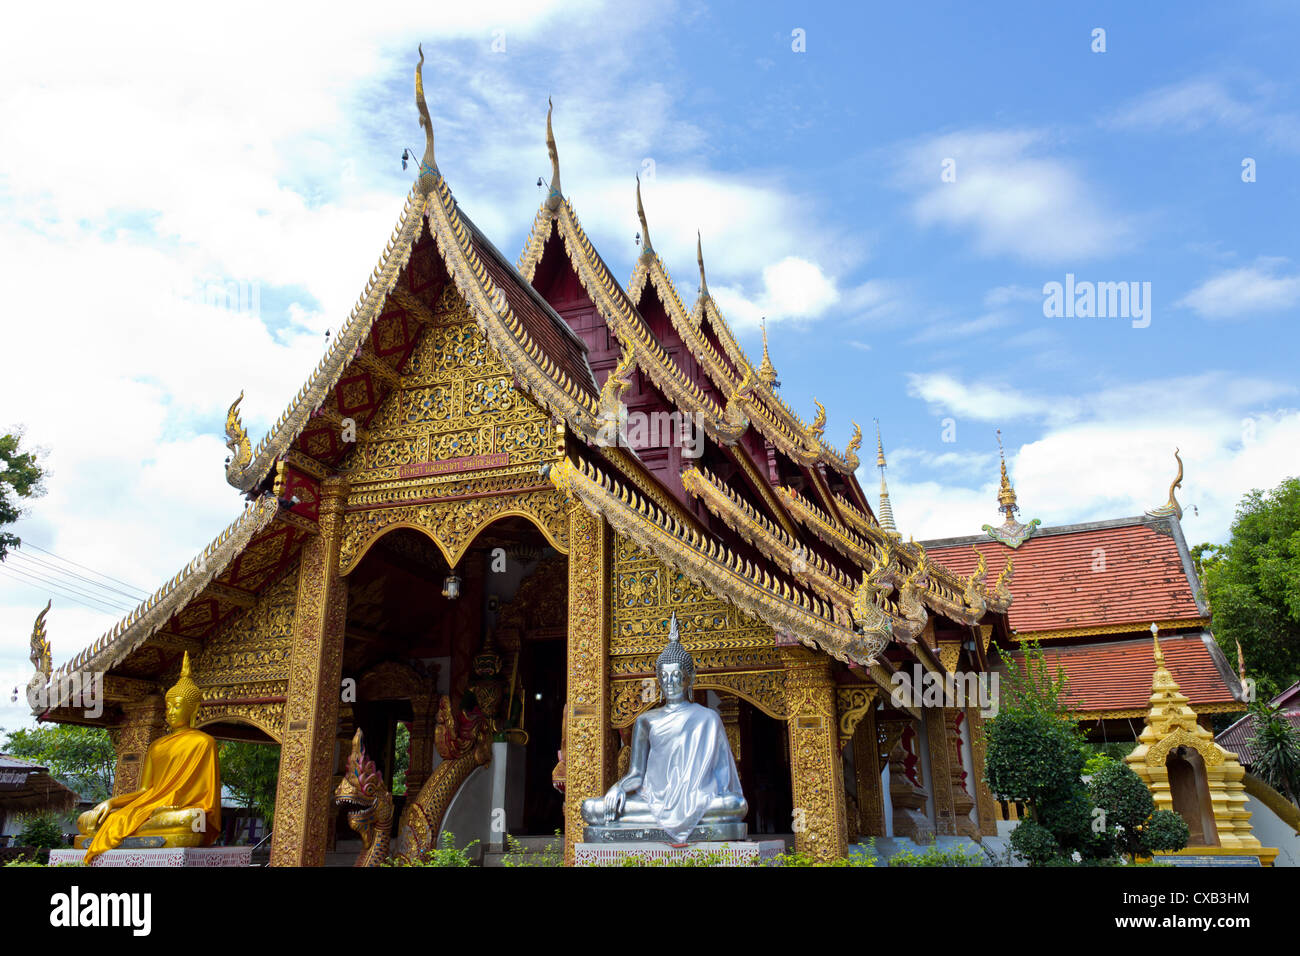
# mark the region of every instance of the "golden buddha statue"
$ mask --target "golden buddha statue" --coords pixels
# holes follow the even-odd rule
[[[213,737],[193,727],[203,694],[191,678],[188,651],[184,656],[179,681],[165,693],[166,719],[171,731],[150,744],[141,773],[140,790],[112,797],[77,818],[80,834],[73,846],[87,849],[85,863],[89,864],[97,855],[122,845],[128,839],[130,848],[193,847],[210,845],[220,832],[220,778],[217,742]]]

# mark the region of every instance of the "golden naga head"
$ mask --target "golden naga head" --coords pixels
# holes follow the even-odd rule
[[[187,650],[183,657],[180,677],[175,685],[168,689],[165,695],[167,723],[174,731],[183,727],[194,727],[196,723],[198,708],[202,700],[202,692],[192,679],[189,655]]]
[[[52,598],[37,616],[35,620],[30,640],[30,659],[38,674],[48,677],[52,670],[51,648],[46,634],[45,619],[52,606]]]

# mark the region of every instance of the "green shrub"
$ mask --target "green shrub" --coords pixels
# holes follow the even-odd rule
[[[451,867],[470,867],[474,865],[468,852],[480,842],[475,839],[463,849],[456,848],[453,834],[444,831],[437,847],[429,850],[419,857],[413,859],[393,858],[384,861],[381,866]]]
[[[24,828],[17,837],[17,845],[48,849],[64,847],[66,842],[59,819],[47,813],[29,817],[25,822]]]

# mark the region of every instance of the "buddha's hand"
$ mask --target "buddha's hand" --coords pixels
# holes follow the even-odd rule
[[[626,794],[621,781],[614,784],[606,794],[604,800],[606,821],[614,820],[622,813],[626,799]]]
[[[94,826],[97,829],[101,827],[109,814],[112,813],[111,798],[98,804],[92,811]]]

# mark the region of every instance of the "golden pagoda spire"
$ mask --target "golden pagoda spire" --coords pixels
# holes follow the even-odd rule
[[[552,119],[553,105],[550,97],[548,97],[548,110],[546,128],[546,140],[548,153],[552,167],[552,175],[549,192],[545,205],[549,211],[554,212],[558,209],[562,201],[558,152],[552,128]]]
[[[763,356],[759,372],[759,377],[767,386],[772,387],[779,385],[776,379],[777,374],[770,359],[766,329],[765,317],[762,317],[761,322],[763,341]]]
[[[1192,854],[1214,853],[1258,855],[1268,864],[1278,851],[1263,847],[1252,831],[1243,780],[1244,770],[1236,756],[1215,742],[1213,734],[1203,726],[1166,664],[1158,637],[1159,626],[1152,623],[1154,669],[1148,712],[1135,749],[1124,759],[1150,790],[1156,809],[1176,810],[1168,763],[1173,756],[1185,761],[1184,754],[1194,750],[1199,759],[1205,796],[1195,801],[1200,806],[1182,808],[1205,820],[1206,833],[1193,834],[1192,844],[1185,852]],[[1212,815],[1212,823],[1204,818]]]
[[[1178,463],[1178,469],[1176,477],[1170,487],[1168,500],[1164,505],[1146,512],[1149,517],[1166,517],[1171,516],[1181,519],[1182,515],[1182,509],[1175,496],[1175,490],[1181,486],[1183,477],[1183,464],[1177,448],[1175,449],[1175,457]]]
[[[881,528],[890,533],[897,533],[885,477],[886,462],[883,450],[883,444],[878,419],[876,419],[877,443],[877,466],[880,470],[881,486],[878,513],[877,517]]]
[[[642,246],[642,255],[645,256],[653,255],[654,251],[650,239],[647,219],[642,201],[639,174],[636,175],[636,188],[637,210],[641,228]]]
[[[1006,514],[1003,524],[995,528],[986,524],[981,527],[990,537],[1012,548],[1017,548],[1030,537],[1041,523],[1041,519],[1034,519],[1026,525],[1016,520],[1015,513],[1019,510],[1016,494],[1008,475],[1000,429],[996,431],[1000,460],[1000,482],[998,494],[998,509]]]
[[[700,277],[700,285],[699,294],[701,298],[706,298],[709,296],[706,279],[702,253],[702,240],[699,232],[697,229],[697,259],[699,267]]]

